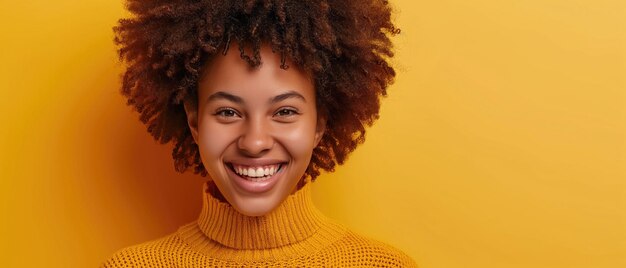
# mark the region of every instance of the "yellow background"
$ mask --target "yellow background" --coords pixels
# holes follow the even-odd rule
[[[402,33],[397,39],[398,79],[384,102],[380,121],[368,132],[367,140],[335,174],[323,175],[315,185],[315,200],[321,210],[358,231],[402,248],[424,268],[463,267],[578,267],[611,268],[626,267],[626,22],[626,2],[621,0],[461,1],[403,1],[393,1]],[[117,249],[172,233],[179,226],[194,219],[199,212],[202,180],[198,176],[174,173],[170,146],[155,144],[118,92],[121,65],[117,63],[111,27],[126,14],[120,1],[3,1],[0,11],[0,71],[1,229],[0,267],[95,267]]]

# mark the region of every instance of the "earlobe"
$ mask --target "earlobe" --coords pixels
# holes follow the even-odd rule
[[[195,142],[198,144],[198,111],[197,106],[192,104],[187,101],[184,101],[183,104],[184,104],[184,108],[187,118],[187,122],[192,135]]]

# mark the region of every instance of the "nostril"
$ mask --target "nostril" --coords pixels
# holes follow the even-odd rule
[[[243,137],[238,140],[237,146],[240,150],[244,152],[248,155],[258,155],[268,151],[273,148],[274,144],[273,140],[270,138],[263,138],[263,139],[247,137]]]

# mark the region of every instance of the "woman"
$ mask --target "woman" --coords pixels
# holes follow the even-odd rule
[[[323,216],[312,204],[310,186],[322,170],[332,171],[364,140],[365,126],[370,126],[378,118],[379,98],[386,95],[386,89],[396,74],[387,61],[393,54],[389,36],[399,32],[390,21],[390,9],[385,1],[135,1],[128,2],[127,8],[136,16],[123,20],[114,28],[120,56],[129,66],[123,78],[122,93],[140,114],[150,133],[161,143],[172,142],[176,171],[183,172],[192,167],[196,174],[206,177],[203,208],[198,220],[183,226],[176,232],[164,237],[120,250],[104,263],[103,267],[198,267],[213,266],[314,267],[357,266],[409,267],[417,266],[407,255],[387,244],[364,237]]]

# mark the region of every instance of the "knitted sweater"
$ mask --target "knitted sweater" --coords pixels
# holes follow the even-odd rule
[[[311,183],[308,183],[295,193],[288,196],[283,203],[267,215],[256,217],[242,215],[229,205],[220,201],[208,193],[208,187],[206,182],[203,187],[203,208],[197,220],[182,226],[175,232],[161,238],[121,249],[103,263],[101,267],[330,267],[417,267],[414,261],[404,253],[389,245],[360,235],[335,222],[324,216],[314,207],[311,196]]]

